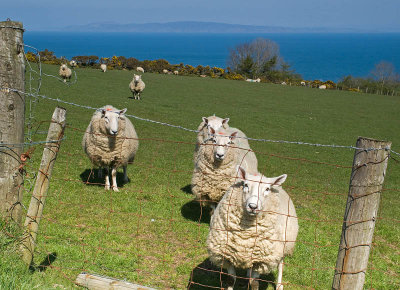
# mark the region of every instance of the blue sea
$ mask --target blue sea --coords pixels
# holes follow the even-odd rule
[[[100,57],[112,57],[113,55],[129,57],[134,57],[140,60],[166,59],[172,64],[208,65],[225,68],[230,49],[241,43],[251,41],[259,37],[268,38],[279,44],[281,56],[305,79],[310,80],[318,79],[323,81],[330,80],[337,81],[344,76],[349,75],[364,77],[368,76],[375,64],[383,60],[393,63],[397,70],[400,71],[400,34],[260,34],[158,34],[154,33],[148,34],[122,33],[31,32],[26,31],[24,35],[24,42],[41,50],[48,49],[54,52],[57,57],[63,56],[69,59],[78,55],[96,55]]]

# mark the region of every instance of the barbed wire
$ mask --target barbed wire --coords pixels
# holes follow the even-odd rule
[[[258,138],[244,137],[241,136],[236,138],[241,138],[259,142],[289,144],[301,145],[317,147],[338,148],[344,149],[361,150],[368,152],[370,151],[383,150],[390,150],[390,152],[396,155],[400,156],[400,153],[396,152],[388,147],[380,148],[361,148],[354,146],[345,145],[325,144],[314,143],[298,141],[277,140],[269,139],[262,139]],[[77,107],[93,110],[99,110],[102,108],[96,108],[91,106],[78,104],[73,102],[66,101],[58,98],[54,98],[43,95],[27,93],[16,89],[8,88],[4,87],[0,87],[0,90],[6,90],[22,94],[41,98]],[[190,132],[196,133],[200,132],[197,130],[191,129],[178,125],[171,124],[166,122],[157,121],[145,118],[140,117],[130,114],[125,114],[125,116],[144,121],[161,125],[175,128]]]

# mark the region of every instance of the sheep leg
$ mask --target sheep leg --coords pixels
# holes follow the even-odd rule
[[[105,182],[105,190],[109,190],[110,188],[109,172],[109,168],[108,167],[104,168],[106,169]]]
[[[249,270],[248,268],[247,274],[250,279],[249,280],[250,285],[252,290],[258,290],[259,288],[259,281],[256,279],[259,279],[260,275],[258,272],[250,268]]]
[[[127,167],[125,164],[123,167],[124,179],[124,183],[128,183],[129,181],[127,174]]]
[[[278,267],[278,277],[277,281],[276,290],[283,290],[282,278],[283,274],[283,259],[282,259],[279,264]]]
[[[112,174],[112,187],[113,191],[117,192],[119,191],[117,186],[117,182],[116,178],[117,174],[117,170],[114,166],[112,169],[111,176]]]
[[[98,172],[98,178],[101,179],[103,178],[103,168],[101,167],[99,167]]]
[[[227,290],[233,290],[234,284],[235,286],[236,278],[236,273],[235,269],[233,265],[229,263],[228,268],[227,266],[228,274],[229,274],[227,283],[228,285]]]

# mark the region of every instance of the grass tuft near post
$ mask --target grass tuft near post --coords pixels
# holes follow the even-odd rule
[[[25,229],[25,233],[23,237],[21,247],[22,259],[29,267],[32,263],[36,239],[37,234],[41,217],[42,217],[43,210],[53,168],[60,146],[63,136],[66,123],[66,109],[59,107],[57,107],[53,113],[51,123],[49,128],[45,146],[41,162],[31,200],[24,225]]]
[[[376,219],[380,201],[380,197],[385,175],[391,146],[391,142],[373,140],[367,138],[359,137],[356,144],[357,149],[354,156],[348,196],[342,229],[341,241],[338,253],[332,289],[353,289],[351,290],[363,289],[368,263],[369,255],[371,248]],[[371,150],[371,148],[377,148],[381,150]]]

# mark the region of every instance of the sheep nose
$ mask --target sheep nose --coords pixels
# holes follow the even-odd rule
[[[115,135],[119,132],[117,130],[113,130],[110,132],[114,135]]]
[[[257,204],[253,203],[249,203],[249,205],[248,205],[250,209],[254,210],[257,209]]]
[[[223,159],[224,158],[224,154],[219,154],[217,153],[216,155],[217,159]]]

